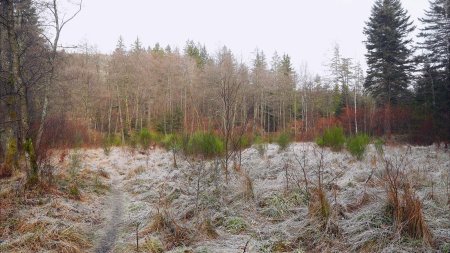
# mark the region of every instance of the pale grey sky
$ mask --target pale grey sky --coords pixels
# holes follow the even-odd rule
[[[339,44],[343,55],[364,62],[365,47],[362,41],[365,39],[362,32],[369,15],[374,0],[228,0],[162,0],[158,1],[148,0],[84,0],[82,12],[73,21],[68,24],[63,32],[61,41],[65,46],[77,44],[84,41],[96,46],[100,52],[109,53],[113,51],[121,34],[128,47],[138,36],[145,46],[153,45],[157,42],[164,46],[169,45],[182,49],[188,39],[200,42],[206,46],[211,54],[225,44],[233,51],[238,59],[248,62],[256,48],[263,50],[270,62],[273,52],[277,51],[279,55],[286,53],[292,57],[295,69],[299,69],[300,65],[306,62],[311,72],[322,74],[325,70],[324,63],[328,60],[335,42]],[[418,26],[417,18],[422,17],[424,9],[428,7],[428,0],[403,0],[403,5]]]

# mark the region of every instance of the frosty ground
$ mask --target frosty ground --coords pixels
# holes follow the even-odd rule
[[[21,201],[19,211],[8,213],[7,224],[0,225],[0,251],[5,252],[136,252],[138,239],[140,252],[386,252],[450,252],[450,211],[447,196],[450,155],[448,151],[435,146],[426,147],[396,146],[384,147],[384,155],[377,152],[371,144],[361,162],[345,151],[335,152],[317,147],[314,143],[294,143],[286,151],[280,151],[277,145],[268,144],[263,155],[254,147],[243,150],[241,166],[230,166],[227,180],[219,159],[205,161],[177,155],[177,166],[174,166],[173,153],[157,148],[146,153],[126,148],[113,148],[107,156],[103,149],[71,150],[70,154],[76,154],[82,158],[79,173],[81,185],[79,199],[68,198],[65,194],[45,194],[38,198],[26,197]],[[423,212],[433,237],[433,245],[427,245],[416,239],[398,234],[386,216],[386,193],[381,181],[386,158],[401,166],[423,204]],[[323,167],[323,181],[331,208],[330,222],[324,228],[308,213],[308,198],[305,188],[305,173],[311,188],[317,183],[317,167]],[[66,175],[71,161],[69,154],[63,161],[58,161],[56,175]],[[12,178],[2,189],[2,195],[12,194],[17,178]],[[64,192],[64,187],[57,187],[55,191]]]

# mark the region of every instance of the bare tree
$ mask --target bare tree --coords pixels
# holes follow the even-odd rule
[[[51,51],[47,59],[50,67],[49,73],[48,82],[44,87],[44,93],[43,95],[44,99],[42,108],[39,128],[37,133],[36,142],[36,149],[38,149],[41,142],[43,132],[44,132],[45,121],[47,116],[49,103],[49,90],[54,86],[56,75],[56,68],[58,57],[58,50],[60,47],[58,44],[60,39],[61,33],[66,24],[75,18],[81,10],[82,6],[82,0],[75,4],[77,9],[74,13],[66,17],[66,13],[61,13],[60,8],[60,1],[56,0],[49,1],[45,1],[41,3],[41,8],[43,8],[44,13],[49,13],[50,19],[45,25],[53,29],[53,38],[50,38],[51,35],[43,33],[42,35],[47,41],[51,47]]]
[[[232,143],[236,119],[239,93],[241,89],[243,80],[240,77],[242,71],[244,71],[242,67],[238,67],[229,49],[223,48],[218,57],[218,72],[219,77],[216,82],[218,86],[218,94],[221,102],[220,115],[222,122],[221,127],[221,131],[224,141],[225,154],[224,161],[224,169],[227,183],[228,181],[228,170],[230,161],[233,154],[231,145]]]

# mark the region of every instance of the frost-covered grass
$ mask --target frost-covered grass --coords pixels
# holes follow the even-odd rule
[[[364,156],[359,161],[346,151],[333,152],[327,148],[322,149],[313,143],[293,143],[282,152],[276,144],[265,144],[264,156],[260,155],[258,144],[243,151],[242,164],[239,169],[230,171],[228,183],[217,159],[199,162],[191,159],[187,162],[181,154],[177,154],[178,167],[173,166],[173,153],[160,149],[152,150],[149,154],[129,153],[126,149],[112,148],[109,156],[105,156],[102,149],[82,151],[83,165],[79,175],[88,178],[91,173],[103,173],[109,176],[99,176],[103,185],[114,182],[110,187],[124,191],[124,206],[123,223],[116,239],[115,248],[121,252],[134,252],[136,239],[136,223],[141,248],[154,251],[183,252],[188,249],[197,252],[243,252],[244,248],[249,252],[308,252],[312,251],[363,252],[411,252],[444,251],[450,243],[450,215],[446,190],[450,160],[449,152],[432,147],[383,146],[383,152],[377,152],[375,145],[368,145]],[[415,195],[421,201],[424,218],[433,236],[433,246],[426,245],[419,239],[401,235],[397,231],[387,209],[387,195],[384,182],[385,174],[384,170],[386,159],[397,165],[401,156],[405,156],[402,167]],[[81,186],[81,195],[90,201],[72,201],[64,203],[93,213],[97,219],[94,227],[85,223],[75,223],[95,235],[108,222],[107,215],[95,211],[108,212],[107,197],[86,189]],[[327,202],[326,214],[320,218],[312,213],[314,192],[320,184]],[[159,215],[164,216],[164,223],[160,230],[150,229]],[[250,184],[252,194],[246,193]],[[50,224],[58,223],[55,218]],[[91,217],[86,212],[83,217]],[[95,239],[90,242],[95,245]]]
[[[142,203],[142,208],[136,209],[131,216],[148,224],[155,213],[163,211],[182,228],[189,228],[192,234],[191,244],[184,246],[198,251],[203,250],[210,252],[231,252],[240,251],[247,245],[248,252],[264,252],[269,249],[284,246],[293,252],[331,249],[342,251],[351,248],[355,251],[381,251],[391,249],[425,251],[432,249],[424,244],[417,245],[417,239],[396,236],[396,231],[385,211],[386,193],[381,181],[383,177],[383,158],[373,145],[367,145],[365,156],[359,160],[350,155],[347,151],[333,152],[327,148],[323,149],[311,143],[294,143],[281,153],[277,144],[267,144],[264,156],[259,155],[258,146],[244,150],[240,171],[233,171],[228,184],[225,183],[223,172],[215,166],[214,160],[202,162],[202,173],[198,175],[198,168],[187,163],[180,154],[178,168],[171,166],[172,154],[158,148],[150,154],[149,168],[124,180],[123,185],[130,195],[130,203]],[[444,248],[448,240],[444,234],[450,231],[446,222],[434,222],[447,217],[445,195],[446,184],[443,179],[449,164],[449,154],[431,147],[383,147],[387,158],[394,158],[407,153],[407,163],[408,177],[417,181],[416,193],[423,202],[424,215],[436,242],[435,249]],[[304,159],[305,171],[310,190],[317,186],[317,168],[322,162],[322,181],[330,209],[324,222],[311,215],[309,203],[311,197],[305,187],[304,174],[295,157]],[[113,150],[111,158],[123,175],[143,165],[145,158],[138,154],[131,159],[121,154],[120,150]],[[167,239],[160,235],[153,233],[142,237],[151,236],[159,238],[166,248],[176,252],[182,248],[168,245]],[[245,197],[243,183],[251,179],[254,198]],[[218,237],[211,237],[201,228],[205,221],[210,221],[211,228],[217,233]],[[431,188],[431,181],[434,181],[434,201],[428,198]],[[199,200],[196,208],[196,197],[198,193]],[[131,232],[128,238],[122,240],[132,240]],[[419,180],[425,176],[426,180]]]
[[[110,188],[108,181],[109,174],[99,168],[86,166],[80,153],[74,151],[62,162],[52,162],[54,176],[51,185],[47,182],[42,182],[32,188],[26,189],[22,182],[25,182],[25,175],[19,172],[12,178],[0,181],[2,191],[0,198],[0,252],[85,252],[91,250],[94,246],[97,235],[93,232],[102,222],[101,206]]]

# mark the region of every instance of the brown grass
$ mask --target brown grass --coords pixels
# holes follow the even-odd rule
[[[359,198],[356,202],[348,204],[346,208],[348,212],[353,212],[358,210],[362,207],[370,203],[371,202],[371,198],[368,193],[364,192],[362,197]]]
[[[166,249],[171,249],[175,247],[185,245],[189,245],[192,239],[192,232],[188,229],[183,227],[178,224],[171,218],[166,214],[161,213],[157,213],[153,218],[149,226],[142,231],[141,234],[157,233],[161,234]]]
[[[310,216],[310,217],[319,219],[319,220],[323,221],[327,221],[331,214],[331,211],[330,204],[326,196],[326,194],[324,190],[320,188],[315,188],[311,190],[311,196],[308,208],[308,212]]]
[[[249,175],[245,173],[243,175],[244,179],[243,180],[243,194],[246,199],[254,199],[254,191],[253,182]]]
[[[18,225],[17,232],[21,233],[21,237],[15,239],[10,244],[6,245],[4,249],[13,252],[36,252],[44,250],[58,252],[77,253],[86,252],[92,245],[86,236],[80,232],[80,230],[73,227],[60,228],[41,221],[37,221],[30,223],[23,222]]]
[[[215,239],[219,237],[219,235],[215,229],[215,228],[210,219],[205,219],[201,224],[199,230],[209,238],[211,239]]]
[[[407,184],[402,187],[403,191],[402,193],[393,191],[392,190],[388,191],[388,206],[391,212],[390,214],[398,231],[415,239],[420,239],[427,245],[433,245],[433,236],[424,218],[424,215],[422,209],[422,204],[420,200],[412,191],[408,184]]]
[[[145,172],[146,168],[144,166],[141,166],[137,167],[128,172],[126,178],[128,180]]]
[[[101,168],[98,172],[100,176],[104,178],[109,179],[110,177],[108,172],[102,169]]]
[[[146,229],[144,229],[143,234],[148,233],[159,232],[164,230],[170,226],[170,222],[168,220],[166,216],[161,213],[157,213],[152,219],[152,221]]]
[[[406,224],[405,230],[408,234],[414,238],[421,238],[427,245],[432,245],[433,241],[431,232],[426,222],[425,221],[424,216],[422,210],[422,204],[418,197],[413,195],[409,190],[410,189],[405,189],[405,192],[403,196],[404,219],[404,223]]]
[[[167,249],[171,249],[175,247],[186,245],[190,244],[192,240],[192,233],[190,230],[179,225],[174,221],[172,221],[172,226],[169,232],[164,235],[164,239],[166,246]]]
[[[408,182],[406,176],[400,168],[400,166],[395,167],[390,161],[386,161],[384,180],[387,193],[387,207],[388,215],[393,219],[395,227],[401,234],[409,236],[415,239],[420,239],[427,245],[433,245],[433,237],[424,218],[421,201],[414,193],[411,186]]]
[[[144,252],[153,253],[163,253],[164,251],[164,249],[162,243],[156,238],[146,238],[144,243],[142,246],[142,250],[144,250]]]

